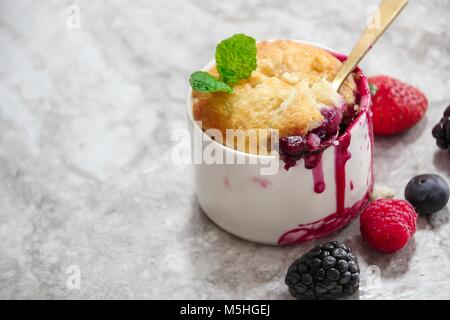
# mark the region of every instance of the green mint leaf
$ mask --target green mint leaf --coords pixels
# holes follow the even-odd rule
[[[237,34],[223,41],[216,47],[216,59],[217,69],[222,80],[229,85],[232,85],[241,80],[249,78],[257,66],[256,51],[256,40],[243,34]]]
[[[230,93],[233,92],[233,89],[225,83],[217,79],[208,73],[201,71],[197,71],[191,75],[189,82],[193,90],[200,92],[210,92],[208,93],[217,92],[226,92]]]
[[[375,96],[378,90],[378,87],[376,85],[369,83],[369,85],[371,96]]]

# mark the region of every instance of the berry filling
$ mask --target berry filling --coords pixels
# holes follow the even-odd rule
[[[281,158],[285,163],[285,169],[288,170],[296,165],[297,161],[301,159],[305,159],[305,166],[308,170],[314,168],[320,160],[321,152],[326,148],[333,143],[342,129],[341,126],[343,118],[343,107],[337,107],[333,108],[325,107],[320,111],[324,118],[323,124],[311,131],[306,137],[298,136],[282,137],[279,142],[279,150]]]
[[[334,137],[338,133],[340,124],[341,124],[343,116],[342,107],[338,107],[334,108],[322,108],[321,113],[324,118],[323,124],[317,128],[312,131],[312,133],[316,134],[320,139],[325,140],[329,139],[330,137]]]
[[[322,219],[306,224],[301,224],[283,234],[279,239],[278,244],[283,245],[302,242],[323,237],[345,226],[367,206],[369,195],[372,191],[374,178],[373,173],[373,128],[371,124],[372,114],[370,110],[371,105],[370,90],[366,78],[359,69],[356,69],[354,76],[357,83],[357,90],[355,94],[355,103],[361,107],[357,110],[351,105],[346,105],[336,110],[343,110],[341,123],[336,127],[338,117],[324,110],[324,116],[325,120],[323,124],[303,139],[295,139],[299,145],[303,141],[310,141],[307,148],[301,148],[297,145],[298,149],[290,148],[293,139],[286,137],[280,145],[280,156],[286,163],[287,169],[295,165],[297,160],[303,158],[307,169],[311,169],[314,182],[314,192],[323,193],[326,188],[322,163],[323,149],[335,143],[334,158],[335,170],[334,174],[336,193],[336,211]],[[349,148],[352,136],[352,128],[362,125],[360,121],[365,121],[364,126],[367,125],[365,139],[370,139],[369,148],[371,153],[370,162],[370,170],[367,175],[366,188],[367,192],[360,200],[349,207],[345,206],[348,182],[346,175],[346,165],[352,156]],[[352,193],[361,187],[351,182],[349,187]],[[323,130],[325,126],[334,126],[336,133],[333,129]],[[296,150],[302,150],[301,154],[294,155]],[[335,134],[327,137],[327,133]],[[313,151],[308,152],[308,148],[313,149]],[[326,134],[318,136],[321,132]],[[285,152],[290,150],[290,154]],[[319,138],[320,143],[316,142]]]

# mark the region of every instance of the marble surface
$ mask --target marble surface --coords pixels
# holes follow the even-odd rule
[[[234,33],[243,32],[258,38],[296,38],[319,42],[347,53],[364,25],[368,6],[377,1],[256,0],[224,1],[220,0],[51,1],[0,0],[0,299],[122,299],[246,298],[290,299],[283,278],[288,265],[316,242],[284,248],[269,247],[245,242],[220,230],[200,210],[193,192],[193,177],[189,166],[171,164],[172,130],[185,127],[185,99],[188,75],[211,59],[216,42]],[[393,187],[400,198],[408,179],[417,173],[434,172],[450,178],[450,157],[435,147],[429,132],[445,106],[450,103],[450,35],[448,28],[449,0],[411,0],[411,4],[362,64],[366,74],[388,74],[406,80],[422,89],[430,99],[430,109],[425,119],[415,128],[402,136],[376,140],[376,182]],[[420,219],[416,237],[400,253],[385,255],[374,252],[360,238],[357,220],[341,232],[328,238],[348,241],[360,259],[363,282],[357,299],[450,299],[450,225],[448,212],[444,210],[427,219]],[[67,9],[72,4],[81,9],[81,29],[69,29]],[[67,282],[78,270],[81,280],[79,288]]]

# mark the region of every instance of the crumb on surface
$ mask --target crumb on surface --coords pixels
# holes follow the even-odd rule
[[[393,198],[395,195],[395,190],[394,190],[391,188],[384,185],[376,184],[375,184],[372,192],[370,196],[370,200],[373,201],[384,198]]]

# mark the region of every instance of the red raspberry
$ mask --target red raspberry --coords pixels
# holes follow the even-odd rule
[[[377,250],[387,253],[391,253],[403,248],[414,234],[416,230],[416,226],[417,214],[412,206],[408,201],[391,199],[379,199],[369,204],[369,205],[361,215],[360,220],[360,228],[362,236],[365,240]]]

